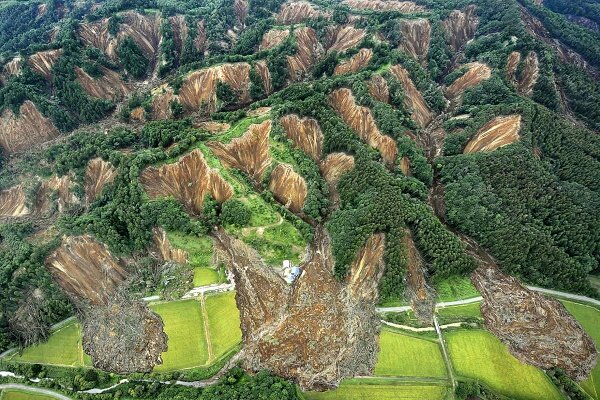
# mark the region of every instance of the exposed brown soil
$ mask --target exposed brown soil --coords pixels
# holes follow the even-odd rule
[[[494,265],[482,265],[472,273],[471,279],[483,298],[481,308],[485,321],[485,326],[506,345],[511,353],[521,361],[545,369],[558,366],[572,378],[578,381],[585,379],[589,375],[597,361],[597,352],[594,343],[575,319],[560,302],[525,288],[516,278],[505,275]]]
[[[291,80],[298,80],[303,78],[318,61],[324,52],[323,48],[319,42],[315,30],[309,27],[303,27],[293,31],[296,38],[298,49],[296,54],[292,56],[287,56],[290,76]]]
[[[287,285],[282,277],[264,263],[255,250],[221,230],[216,233],[216,246],[233,274],[236,287],[236,302],[240,313],[243,336],[243,366],[250,371],[268,369],[278,375],[295,380],[303,390],[322,390],[336,387],[342,378],[370,374],[375,364],[378,347],[376,338],[379,327],[375,306],[377,299],[377,285],[383,271],[384,236],[380,234],[371,236],[359,253],[351,269],[351,274],[343,284],[332,276],[333,262],[328,236],[323,227],[317,227],[314,243],[310,247],[305,262],[300,265],[304,274],[292,285]]]
[[[409,229],[405,229],[402,243],[407,255],[407,272],[406,285],[407,296],[410,300],[413,311],[418,318],[425,323],[432,324],[435,306],[435,292],[428,286],[424,273],[426,266],[418,250],[415,245],[412,235]]]
[[[106,371],[124,374],[139,372],[150,372],[156,364],[162,364],[161,354],[167,350],[167,336],[164,332],[162,319],[148,308],[148,306],[140,301],[130,301],[123,295],[116,294],[110,297],[103,305],[88,308],[83,311],[83,337],[82,342],[84,351],[92,357],[93,367]]]
[[[372,49],[368,48],[362,48],[354,55],[350,58],[341,62],[335,67],[334,71],[334,75],[339,75],[349,73],[355,73],[366,67],[369,63],[371,59],[373,54]]]
[[[394,140],[388,136],[381,134],[369,109],[368,108],[357,105],[350,89],[344,88],[340,88],[332,92],[329,96],[329,100],[334,109],[338,112],[346,124],[354,130],[362,140],[366,142],[371,146],[379,150],[384,161],[390,166],[394,165],[398,153],[396,144]]]
[[[151,112],[151,118],[154,120],[162,120],[171,118],[172,114],[171,107],[171,102],[178,100],[178,96],[175,95],[173,89],[166,84],[163,84],[151,90],[152,99]]]
[[[198,148],[182,157],[176,163],[163,165],[158,168],[151,166],[145,169],[140,176],[140,181],[150,198],[173,197],[181,202],[187,212],[196,215],[201,213],[204,201],[205,195],[210,194],[217,202],[221,203],[233,196],[233,189],[219,174],[218,169],[211,169],[207,164],[202,153]]]
[[[390,72],[399,80],[403,87],[405,92],[404,100],[404,104],[411,114],[412,119],[422,128],[426,127],[433,120],[434,116],[432,112],[419,91],[418,91],[410,77],[409,72],[399,65],[395,65],[390,68]]]
[[[8,189],[0,191],[0,216],[17,217],[29,214],[30,211],[26,204],[26,197],[25,192],[22,186],[18,185]]]
[[[427,19],[412,19],[410,20],[403,20],[400,25],[402,34],[402,40],[400,47],[403,51],[410,55],[422,65],[426,65],[431,36],[431,25]]]
[[[200,129],[207,131],[211,133],[216,134],[224,132],[230,129],[230,124],[214,121],[202,121],[200,122],[194,123],[194,127]]]
[[[324,42],[324,46],[328,52],[336,52],[341,53],[360,44],[366,35],[366,31],[363,29],[357,29],[350,25],[345,26],[327,26]]]
[[[37,192],[34,207],[34,211],[39,214],[48,214],[52,213],[54,204],[56,204],[58,212],[62,213],[70,206],[79,203],[79,199],[75,195],[72,189],[74,185],[74,183],[69,175],[65,175],[61,177],[54,176],[51,178],[42,182]],[[56,194],[56,200],[52,199],[54,194]]]
[[[383,77],[378,74],[374,74],[371,78],[367,83],[368,88],[371,95],[377,100],[382,102],[389,103],[390,101],[389,89],[387,83]]]
[[[187,26],[184,15],[178,14],[168,18],[170,24],[173,31],[173,38],[177,52],[178,52],[180,55],[189,34],[189,29]]]
[[[404,13],[412,13],[421,11],[425,11],[425,8],[411,1],[382,0],[344,0],[342,3],[347,5],[352,8],[357,9],[366,9],[378,11],[398,11]]]
[[[272,124],[270,119],[258,124],[252,124],[243,136],[238,138],[233,139],[230,143],[226,144],[218,142],[209,142],[208,145],[226,167],[239,169],[248,175],[255,185],[259,187],[264,173],[266,169],[271,163],[271,158],[269,152],[269,136]]]
[[[165,230],[159,227],[153,228],[153,237],[154,243],[158,249],[163,260],[166,261],[172,261],[181,264],[187,264],[189,255],[185,250],[173,248],[170,243]]]
[[[455,80],[446,90],[446,98],[454,100],[459,99],[462,94],[468,89],[491,77],[491,68],[485,64],[477,62],[473,62],[460,67],[458,68],[467,67],[468,71],[460,77]]]
[[[280,10],[276,17],[278,24],[283,25],[297,24],[309,19],[317,18],[320,14],[318,10],[310,3],[306,1],[291,1],[282,5]]]
[[[21,72],[21,67],[23,59],[21,56],[17,56],[12,59],[3,66],[2,75],[2,80],[5,81],[9,77],[15,75],[19,75]]]
[[[354,166],[354,160],[353,156],[337,152],[339,153],[331,153],[326,156],[320,165],[321,172],[329,187],[330,199],[333,209],[339,204],[339,194],[337,190],[337,185],[342,175],[351,170]]]
[[[116,289],[126,278],[126,272],[115,258],[111,255],[106,246],[87,235],[74,237],[66,237],[59,248],[49,255],[45,262],[48,268],[61,288],[72,297],[77,304],[88,302],[94,305],[105,304],[109,297],[114,293]]]
[[[34,54],[29,57],[28,63],[32,70],[38,73],[48,80],[52,79],[52,68],[54,64],[59,58],[62,53],[62,49],[55,49],[39,52]]]
[[[198,51],[203,54],[206,49],[207,39],[204,21],[200,19],[197,23],[197,34],[195,39],[194,40],[194,45],[197,51]]]
[[[400,161],[399,166],[400,169],[403,174],[407,176],[411,176],[410,164],[410,160],[407,156],[403,156]]]
[[[115,100],[120,99],[127,95],[131,90],[128,84],[122,81],[120,74],[116,72],[103,67],[101,67],[102,72],[102,76],[98,78],[94,78],[89,75],[82,69],[78,67],[75,67],[75,72],[77,76],[77,81],[90,96],[110,100]]]
[[[245,22],[248,15],[249,9],[249,0],[234,0],[234,10],[236,18],[236,24],[239,29],[245,27]]]
[[[321,159],[324,136],[316,119],[306,118],[299,118],[295,113],[281,118],[281,123],[286,135],[292,142],[294,146],[301,149],[315,161],[317,162]]]
[[[516,76],[517,68],[521,61],[521,54],[515,51],[510,54],[507,60],[506,71],[510,82],[516,87],[519,94],[527,96],[531,95],[531,94],[539,76],[539,61],[536,53],[532,51],[528,54],[524,61],[523,69],[519,77]]]
[[[264,50],[268,50],[274,48],[278,46],[288,37],[290,32],[289,29],[271,29],[264,34],[260,43],[259,48],[260,51]]]
[[[117,39],[110,34],[108,30],[108,19],[106,18],[99,21],[82,23],[79,27],[79,36],[85,44],[90,45],[99,49],[105,54],[112,59],[116,58]]]
[[[447,19],[442,22],[446,35],[446,39],[454,52],[460,51],[467,42],[473,38],[479,22],[479,20],[475,13],[476,9],[476,5],[469,5],[463,10],[453,10],[450,14]]]
[[[180,89],[178,97],[185,110],[189,112],[196,112],[201,110],[207,113],[211,113],[217,110],[217,97],[216,90],[218,82],[222,82],[230,86],[238,95],[238,104],[244,104],[250,102],[249,91],[249,79],[250,65],[247,63],[235,63],[233,64],[224,64],[201,70],[192,72],[186,77]]]
[[[141,15],[139,12],[129,11],[122,14],[123,22],[120,26],[120,30],[118,35],[119,39],[129,36],[140,46],[147,58],[152,59],[158,54],[161,37],[160,31],[161,17],[159,13]]]
[[[489,152],[512,143],[519,139],[519,134],[521,119],[521,115],[511,115],[507,116],[500,116],[491,120],[483,126],[467,144],[463,152],[465,154],[477,152]]]
[[[86,208],[100,195],[105,185],[111,183],[117,175],[116,169],[108,162],[100,158],[94,158],[88,162],[85,173],[84,184]]]
[[[38,145],[51,140],[55,138],[59,135],[58,131],[50,120],[42,115],[31,101],[27,100],[21,105],[19,116],[15,116],[11,110],[6,109],[0,118],[0,146],[8,153],[13,153],[28,150]]]
[[[264,91],[268,95],[272,93],[273,91],[270,71],[265,60],[260,60],[255,63],[255,68],[261,79]]]
[[[270,177],[269,190],[273,193],[276,200],[294,213],[300,213],[304,205],[307,195],[307,186],[303,177],[294,171],[290,165],[284,164],[278,164],[273,170]]]

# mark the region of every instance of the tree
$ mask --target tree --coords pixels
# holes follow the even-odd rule
[[[230,225],[242,226],[246,226],[250,221],[251,213],[247,206],[239,200],[232,199],[234,200],[229,200],[223,203],[221,210],[221,219],[222,223]]]
[[[143,53],[138,44],[130,37],[125,37],[118,46],[117,52],[122,63],[127,72],[135,78],[140,79],[145,75],[149,65],[149,61]]]

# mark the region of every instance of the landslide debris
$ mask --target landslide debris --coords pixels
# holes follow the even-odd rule
[[[120,25],[120,30],[118,34],[119,40],[125,37],[131,37],[138,45],[148,59],[153,59],[158,54],[161,37],[160,29],[161,23],[161,17],[159,13],[149,13],[143,15],[134,11],[127,11],[121,15],[123,21]]]
[[[282,117],[280,121],[286,135],[292,142],[294,146],[302,150],[316,162],[320,160],[322,154],[323,142],[324,139],[323,134],[317,121],[311,118],[300,118],[298,115],[293,114]]]
[[[308,74],[310,70],[320,59],[324,52],[322,45],[320,44],[316,33],[314,29],[309,27],[302,27],[294,31],[294,35],[296,39],[298,48],[297,53],[291,56],[287,56],[290,76],[291,80],[299,80]]]
[[[256,187],[260,187],[261,183],[262,177],[266,169],[271,163],[271,158],[269,154],[269,136],[271,128],[271,120],[267,120],[259,124],[252,124],[243,136],[238,138],[233,139],[230,143],[226,144],[218,142],[209,142],[207,144],[215,154],[227,168],[235,168],[240,170],[248,175]]]
[[[342,175],[354,168],[354,160],[353,156],[340,152],[328,154],[320,164],[320,170],[329,187],[330,199],[333,209],[339,204],[339,194],[337,190],[337,185]]]
[[[10,76],[19,75],[21,72],[21,67],[23,59],[21,56],[17,56],[8,62],[3,66],[2,75],[2,81],[6,81]]]
[[[6,109],[0,118],[0,145],[6,153],[10,154],[23,151],[28,150],[38,145],[56,138],[59,134],[59,132],[50,120],[42,115],[31,101],[27,100],[20,106],[20,111],[18,116],[13,113],[11,109]]]
[[[377,100],[382,102],[389,103],[390,101],[389,89],[386,80],[382,76],[378,74],[374,74],[371,78],[367,83],[368,88],[370,93],[373,98]]]
[[[221,229],[215,233],[217,250],[233,274],[236,287],[236,301],[240,314],[243,337],[243,367],[251,371],[267,369],[278,375],[295,380],[303,390],[323,390],[336,387],[342,378],[372,373],[378,350],[377,338],[379,327],[379,322],[375,309],[378,282],[383,272],[384,234],[372,235],[358,254],[347,280],[341,283],[332,276],[333,264],[329,236],[323,227],[317,227],[314,242],[310,245],[305,262],[301,263],[303,273],[293,285],[286,284],[283,278],[265,264],[256,251],[241,241],[230,236]]]
[[[481,128],[477,132],[473,138],[468,142],[463,152],[465,154],[477,152],[489,152],[512,143],[519,139],[519,133],[521,122],[521,115],[509,115],[507,116],[500,116],[492,119]]]
[[[350,59],[340,62],[340,64],[335,67],[334,71],[334,75],[339,75],[349,73],[355,73],[364,68],[368,65],[372,57],[373,53],[372,49],[368,48],[362,48],[354,55]]]
[[[273,170],[270,177],[269,190],[273,193],[276,200],[294,213],[300,213],[304,205],[307,195],[307,186],[303,177],[294,171],[290,165],[284,164],[278,164]]]
[[[271,75],[265,60],[260,60],[255,63],[255,68],[261,79],[264,91],[268,95],[273,92]]]
[[[55,176],[47,180],[42,181],[36,194],[35,198],[34,211],[40,214],[47,214],[52,213],[54,204],[56,204],[58,212],[62,213],[70,206],[79,203],[79,199],[76,197],[72,188],[74,184],[70,176],[65,175],[61,177]]]
[[[431,37],[431,25],[427,19],[419,18],[421,19],[402,20],[400,27],[402,35],[402,41],[399,47],[422,65],[426,66]]]
[[[62,49],[56,49],[39,52],[34,54],[29,57],[28,63],[32,70],[38,73],[48,80],[51,80],[52,76],[52,68],[54,64],[60,57],[62,53]]]
[[[482,265],[473,272],[471,279],[483,298],[481,305],[486,327],[507,346],[510,352],[521,361],[545,369],[559,367],[573,379],[580,381],[588,377],[596,363],[598,354],[593,341],[576,320],[564,307],[560,302],[528,289],[519,283],[516,278],[504,274],[494,265]]]
[[[411,1],[382,0],[345,0],[341,3],[347,5],[351,8],[362,10],[389,11],[398,11],[404,13],[411,13],[425,11],[425,8]]]
[[[105,304],[109,297],[126,278],[126,272],[116,259],[112,256],[107,247],[88,235],[64,237],[61,246],[48,256],[45,262],[48,268],[61,288],[74,299],[76,303],[87,302],[93,305]]]
[[[87,208],[101,193],[105,185],[111,183],[117,175],[116,169],[109,163],[100,158],[94,158],[87,163],[84,180],[85,202]]]
[[[109,100],[117,100],[126,96],[131,90],[128,84],[123,81],[119,73],[101,66],[102,75],[97,78],[92,77],[79,67],[75,67],[75,72],[77,76],[77,81],[88,94],[93,97]]]
[[[491,68],[485,64],[477,62],[473,62],[462,66],[468,69],[467,72],[455,80],[446,90],[446,97],[451,100],[456,100],[460,98],[464,91],[479,84],[482,81],[491,78]]]
[[[369,109],[368,108],[357,105],[350,89],[345,88],[341,88],[333,91],[329,96],[329,101],[332,106],[340,115],[346,124],[354,130],[360,138],[371,146],[379,150],[384,161],[390,166],[394,165],[398,153],[396,144],[394,140],[388,136],[381,134]]]
[[[259,51],[268,50],[274,48],[278,46],[288,37],[290,33],[289,29],[271,29],[264,34],[262,38],[261,42],[259,46]]]
[[[282,5],[279,12],[276,17],[277,23],[283,25],[297,24],[305,21],[309,19],[317,18],[320,14],[318,10],[310,3],[306,1],[290,1]]]
[[[184,250],[180,249],[173,248],[168,238],[165,230],[159,227],[155,227],[153,230],[153,239],[155,244],[159,251],[163,261],[172,261],[181,264],[187,264],[189,256],[188,252]]]
[[[446,35],[446,39],[453,51],[457,52],[461,51],[465,44],[474,37],[479,21],[478,17],[476,15],[476,6],[472,4],[468,6],[463,10],[453,10],[450,14],[447,19],[442,22]]]
[[[409,111],[413,120],[421,127],[423,128],[429,125],[435,116],[427,104],[425,100],[412,81],[408,72],[401,65],[395,65],[390,68],[390,72],[397,78],[402,85],[405,93],[404,100],[404,104]]]
[[[405,228],[404,235],[401,240],[407,256],[407,269],[406,286],[407,298],[410,299],[412,309],[416,317],[426,324],[432,324],[435,307],[435,302],[436,298],[434,290],[428,285],[425,277],[426,265],[415,245],[411,231]]]
[[[172,114],[171,103],[179,98],[174,94],[174,90],[166,84],[162,84],[151,91],[152,98],[151,109],[151,118],[154,120],[162,120],[171,118]],[[140,110],[143,114],[144,110],[141,107]]]
[[[510,54],[507,61],[506,70],[509,81],[517,88],[517,92],[522,95],[527,96],[531,95],[539,75],[539,63],[537,55],[534,51],[529,52],[523,63],[523,68],[518,77],[517,74],[517,69],[521,61],[521,54],[515,51]]]
[[[355,47],[361,43],[366,35],[366,31],[363,29],[358,29],[350,25],[345,26],[328,26],[325,33],[324,46],[327,50],[327,52],[335,52],[342,53],[351,48]]]
[[[18,185],[8,189],[0,191],[0,216],[5,217],[17,217],[29,214],[30,211],[26,203],[26,196],[25,191],[22,185]]]
[[[221,203],[233,196],[233,188],[219,174],[218,169],[211,169],[206,162],[202,153],[198,148],[182,157],[175,164],[168,164],[157,167],[150,166],[143,171],[140,177],[140,181],[150,198],[173,197],[179,201],[190,214],[197,215],[201,214],[205,196],[209,193],[217,202]]]

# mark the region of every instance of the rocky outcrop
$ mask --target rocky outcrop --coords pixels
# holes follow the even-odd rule
[[[481,308],[485,321],[485,326],[506,345],[511,353],[522,362],[547,370],[553,367],[559,367],[573,379],[580,381],[589,376],[597,360],[597,351],[593,342],[573,316],[568,312],[560,302],[525,288],[516,278],[503,274],[496,266],[481,266],[472,274],[471,279],[483,298]]]
[[[180,158],[178,162],[164,165],[158,168],[152,166],[145,169],[140,176],[140,181],[150,198],[173,197],[182,203],[186,211],[194,215],[199,215],[202,211],[205,195],[210,194],[217,202],[221,203],[233,196],[233,188],[219,174],[218,169],[211,169],[206,162],[201,151],[197,149]]]
[[[467,42],[473,38],[479,23],[479,20],[475,13],[476,9],[476,5],[469,5],[463,10],[453,10],[446,20],[442,21],[443,27],[444,27],[447,41],[454,52],[460,51]]]
[[[54,49],[36,53],[30,56],[28,60],[28,64],[32,69],[34,71],[38,73],[48,80],[52,79],[52,68],[55,63],[60,57],[62,53],[62,49]]]
[[[224,83],[230,86],[238,95],[238,104],[245,104],[250,101],[249,90],[249,79],[250,65],[247,63],[235,63],[233,64],[224,64],[192,72],[185,79],[179,91],[178,97],[185,110],[189,112],[196,112],[200,110],[211,113],[217,110],[218,101],[216,92],[218,82]]]
[[[110,253],[107,247],[87,234],[83,236],[69,237],[64,238],[60,247],[47,257],[45,263],[48,268],[61,288],[78,303],[89,303],[93,305],[105,304],[108,299],[127,276],[126,272],[116,259]]]
[[[75,72],[77,77],[77,81],[90,96],[108,100],[117,100],[126,96],[130,91],[129,85],[123,82],[119,73],[103,67],[101,66],[102,76],[95,78],[86,73],[83,69],[75,66]]]
[[[364,68],[368,65],[372,57],[373,53],[372,49],[368,48],[362,48],[354,55],[350,59],[340,62],[340,64],[335,67],[334,71],[334,75],[339,75],[347,73],[355,73]]]
[[[477,62],[473,62],[465,65],[459,68],[465,67],[468,69],[467,72],[453,82],[446,90],[446,98],[454,100],[460,98],[464,91],[475,86],[484,80],[491,78],[491,68],[485,64]]]
[[[329,100],[334,109],[338,112],[346,124],[354,130],[360,138],[371,146],[379,150],[384,161],[390,166],[394,165],[398,151],[394,140],[388,136],[381,134],[369,109],[356,104],[354,97],[349,89],[345,88],[334,90],[329,96]]]
[[[506,70],[509,81],[516,87],[518,93],[522,95],[529,96],[531,94],[539,76],[539,63],[537,55],[535,52],[531,51],[525,59],[521,73],[517,77],[517,69],[521,61],[521,54],[515,51],[510,54],[507,61]]]
[[[296,54],[292,56],[287,56],[287,59],[289,67],[290,78],[293,80],[298,80],[304,77],[319,60],[323,54],[324,50],[319,42],[315,30],[309,27],[303,27],[293,31],[296,38],[298,49]]]
[[[357,29],[350,25],[345,26],[327,26],[326,31],[324,45],[328,52],[336,52],[341,53],[360,44],[366,35],[366,31],[363,29]]]
[[[84,184],[86,207],[90,205],[101,193],[105,185],[111,183],[117,175],[116,169],[108,162],[100,158],[94,158],[88,162],[85,173]]]
[[[278,46],[288,37],[290,32],[289,29],[271,29],[264,34],[260,43],[259,48],[260,51],[267,50],[274,48]]]
[[[18,185],[8,189],[0,191],[0,217],[17,217],[29,214],[30,211],[26,203],[26,196],[25,191],[22,185]]]
[[[294,171],[290,165],[284,164],[278,164],[273,170],[270,177],[269,189],[273,194],[276,200],[294,213],[300,213],[304,205],[307,195],[307,186],[303,177]]]
[[[270,71],[265,60],[260,60],[255,63],[255,68],[261,79],[262,84],[265,94],[270,95],[273,91],[271,76]]]
[[[478,130],[474,137],[468,142],[463,152],[465,154],[477,152],[489,152],[512,143],[519,139],[519,133],[521,122],[521,115],[510,115],[508,116],[500,116],[491,120]]]
[[[425,8],[411,1],[382,0],[343,0],[342,3],[347,5],[351,8],[362,10],[365,9],[379,11],[398,11],[404,13],[411,13],[425,11]]]
[[[280,121],[286,135],[292,142],[294,146],[302,150],[316,162],[320,160],[322,154],[323,142],[324,139],[323,134],[318,123],[315,119],[307,118],[301,118],[294,114],[283,116]]]
[[[42,115],[31,101],[27,100],[20,106],[20,112],[18,116],[8,109],[5,110],[0,118],[0,144],[6,153],[12,153],[21,152],[30,149],[35,146],[56,138],[59,134],[59,132],[50,120]]]
[[[423,18],[419,19],[403,20],[400,25],[402,35],[402,41],[400,45],[401,50],[407,53],[422,65],[426,65],[427,61],[431,37],[431,26],[428,20]]]
[[[243,367],[251,371],[267,369],[280,376],[295,380],[303,390],[320,390],[336,387],[342,378],[372,373],[378,351],[377,338],[379,323],[375,308],[377,300],[377,285],[383,271],[384,236],[380,234],[370,237],[350,269],[351,273],[346,282],[340,282],[332,276],[333,258],[327,233],[322,227],[317,227],[314,242],[310,247],[305,262],[300,265],[303,273],[292,285],[286,284],[283,278],[265,264],[255,250],[221,230],[216,233],[216,248],[220,253],[233,274],[236,287],[236,302],[240,313],[243,341]]]
[[[173,248],[168,238],[165,230],[159,227],[155,227],[153,230],[153,237],[154,243],[158,249],[162,258],[164,262],[171,261],[181,264],[187,264],[188,262],[189,254],[185,250]]]
[[[276,17],[277,23],[283,25],[297,24],[305,21],[309,19],[317,18],[320,14],[318,10],[310,3],[306,1],[290,1],[282,5],[279,12]]]
[[[264,172],[271,162],[271,158],[269,154],[269,136],[271,128],[271,120],[267,120],[260,124],[251,124],[247,132],[242,137],[233,139],[230,143],[226,144],[218,142],[209,142],[208,145],[227,168],[235,168],[240,170],[247,174],[253,181],[255,185],[259,186]]]
[[[378,74],[374,74],[371,78],[367,83],[368,88],[371,95],[374,99],[382,102],[389,103],[390,101],[389,89],[386,80],[382,76]]]
[[[409,72],[399,65],[395,65],[390,68],[390,72],[397,78],[402,85],[405,93],[404,98],[404,105],[410,113],[413,120],[422,128],[427,127],[434,117],[433,113],[430,109],[420,92],[418,91],[410,77]]]

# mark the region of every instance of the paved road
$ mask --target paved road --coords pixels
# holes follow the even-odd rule
[[[64,400],[72,400],[72,398],[66,396],[60,393],[47,389],[18,384],[14,384],[0,384],[0,390],[5,389],[25,390],[31,392],[45,395],[53,397],[57,399]]]

